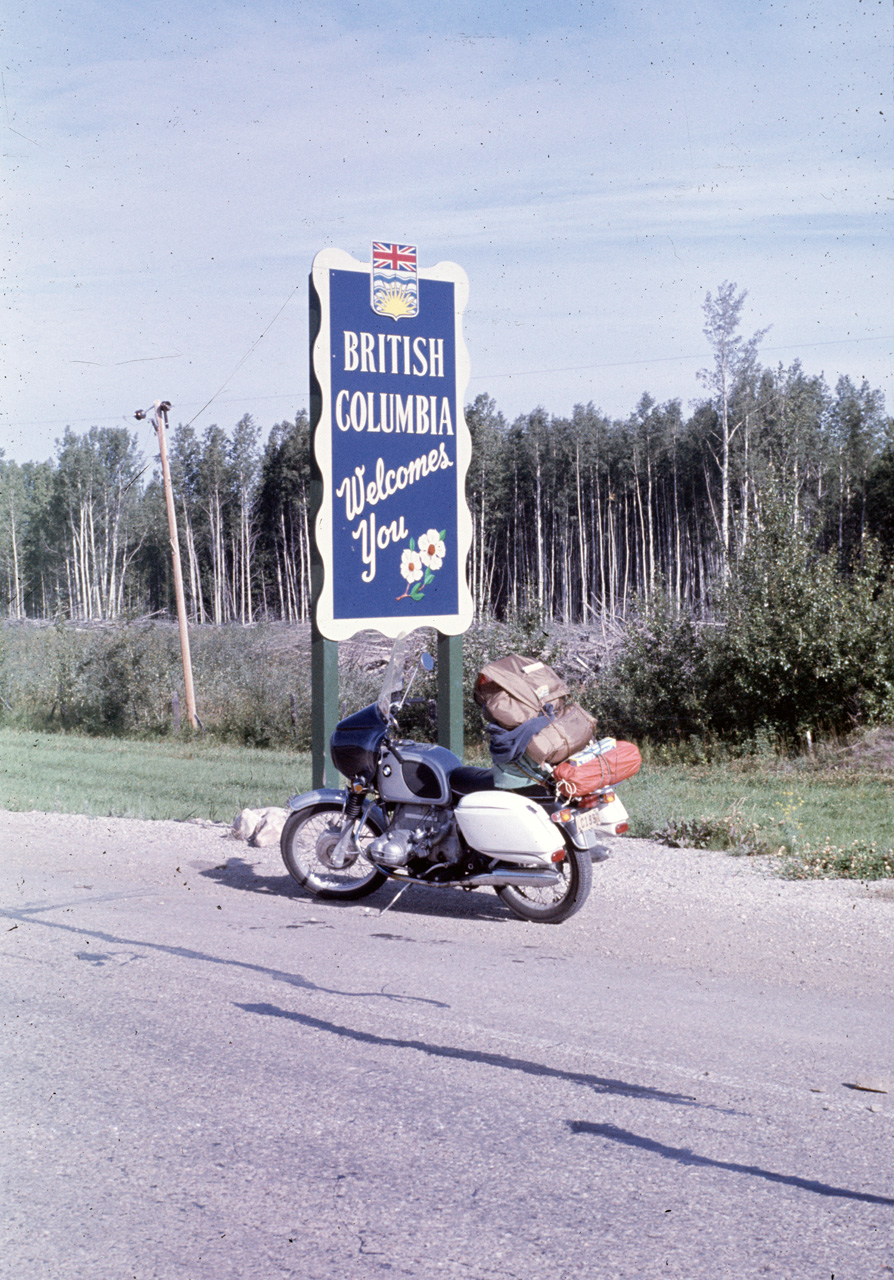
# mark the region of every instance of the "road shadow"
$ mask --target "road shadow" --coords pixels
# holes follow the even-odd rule
[[[0,909],[0,919],[10,919],[23,924],[75,936],[82,941],[96,940],[108,945],[129,948],[127,960],[138,960],[150,953],[158,953],[187,961],[233,969],[260,975],[294,988],[347,998],[380,1000],[400,1004],[422,1004],[444,1009],[452,1007],[447,1003],[434,998],[379,990],[348,990],[324,986],[300,974],[230,957],[219,956],[193,948],[115,935],[106,931],[40,918],[40,914],[60,908],[55,904],[47,904],[38,909]],[[74,957],[79,960],[90,959],[92,968],[97,969],[116,958],[113,952],[93,956],[79,951]]]
[[[463,918],[503,924],[513,923],[522,926],[526,923],[515,916],[506,908],[492,889],[479,889],[472,891],[444,888],[426,888],[415,886],[406,887],[394,905],[389,905],[402,886],[391,881],[379,891],[382,896],[379,901],[380,909],[392,918],[415,916],[427,918],[459,919]]]
[[[418,1039],[407,1039],[378,1035],[266,1003],[235,1003],[237,1007],[248,1013],[289,1021],[304,1027],[368,1046],[416,1051],[431,1057],[463,1061],[543,1078],[565,1081],[587,1087],[599,1093],[666,1103],[677,1106],[715,1111],[722,1110],[711,1104],[700,1103],[692,1096],[633,1084],[622,1080],[567,1070],[508,1055],[436,1044]]]
[[[894,1206],[894,1199],[869,1193],[860,1192],[793,1175],[780,1174],[757,1166],[717,1160],[694,1153],[689,1149],[672,1147],[610,1124],[600,1124],[584,1121],[569,1121],[568,1126],[572,1134],[601,1137],[617,1143],[649,1152],[680,1165],[709,1168],[756,1177],[775,1183],[794,1187],[824,1196],[849,1199],[866,1203]]]

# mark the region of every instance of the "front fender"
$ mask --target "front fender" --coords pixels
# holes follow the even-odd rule
[[[306,808],[311,807],[321,802],[333,802],[343,805],[345,801],[345,791],[331,788],[321,788],[308,793],[294,796],[289,799],[287,807],[293,811],[300,811]]]
[[[305,794],[291,797],[288,802],[288,808],[293,812],[300,812],[308,808],[312,808],[321,803],[331,803],[343,808],[346,800],[346,791],[342,789],[321,788]],[[369,815],[378,823],[380,830],[384,830],[388,823],[388,819],[379,807],[368,797],[364,802],[362,811],[364,819]]]

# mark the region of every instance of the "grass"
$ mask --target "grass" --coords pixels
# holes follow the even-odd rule
[[[241,808],[285,804],[291,795],[311,789],[310,757],[307,753],[228,746],[203,740],[148,742],[0,729],[0,807],[12,810],[57,812],[152,819],[202,818],[229,822]]]
[[[780,854],[780,873],[793,878],[832,877],[871,879],[894,876],[894,776],[889,772],[825,769],[808,764],[767,759],[702,765],[648,765],[618,790],[631,814],[631,833],[640,836],[654,836],[671,845],[729,850],[741,854]]]
[[[696,765],[645,764],[641,772],[618,789],[631,816],[631,835],[658,838],[671,845],[726,850],[740,854],[781,854],[780,872],[792,878],[835,877],[870,879],[894,876],[894,773],[838,769],[767,759]],[[0,728],[0,808],[159,819],[199,818],[228,821],[242,808],[284,804],[290,795],[308,790],[312,784],[308,753],[225,745],[207,739],[144,741],[34,732]]]

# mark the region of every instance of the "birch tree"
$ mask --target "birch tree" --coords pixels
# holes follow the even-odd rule
[[[719,459],[715,453],[721,478],[720,513],[720,532],[722,551],[722,572],[725,579],[729,571],[731,513],[730,462],[732,440],[743,424],[743,419],[732,424],[730,416],[730,403],[738,382],[754,370],[759,345],[768,330],[758,330],[747,340],[738,332],[747,291],[736,292],[737,286],[732,282],[723,282],[715,294],[707,293],[703,307],[705,322],[704,333],[711,347],[714,358],[713,368],[699,372],[700,379],[712,390],[719,424],[720,446]]]

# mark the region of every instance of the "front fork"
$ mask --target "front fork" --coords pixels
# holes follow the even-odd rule
[[[352,865],[360,855],[361,851],[356,841],[356,836],[365,818],[369,805],[363,806],[366,793],[364,789],[358,789],[356,783],[348,785],[344,810],[343,829],[338,841],[329,855],[329,861],[332,868],[340,870]]]

